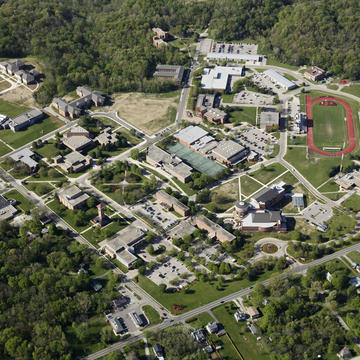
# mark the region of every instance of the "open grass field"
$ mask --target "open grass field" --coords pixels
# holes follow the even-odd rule
[[[71,150],[67,148],[63,150],[56,148],[55,144],[55,140],[47,140],[47,144],[45,144],[41,147],[36,149],[31,149],[35,152],[38,153],[41,157],[51,159],[53,158],[60,153],[60,150],[63,153],[69,153],[72,151]]]
[[[339,191],[339,187],[332,179],[330,180],[318,188],[319,191],[324,193],[325,192],[335,192]]]
[[[243,199],[249,196],[261,188],[261,185],[256,181],[249,176],[247,175],[245,175],[240,178],[241,190],[241,194]]]
[[[356,194],[353,194],[347,199],[343,202],[343,206],[347,208],[349,210],[358,212],[359,210],[360,212],[360,196]]]
[[[214,320],[212,316],[207,312],[205,312],[198,315],[187,320],[186,319],[186,323],[190,326],[195,329],[199,329],[205,327],[209,322],[213,322]]]
[[[288,73],[283,73],[283,76],[287,79],[291,81],[297,81],[297,78],[292,75]]]
[[[151,326],[154,325],[161,323],[162,321],[160,317],[160,315],[153,307],[149,305],[146,305],[142,307],[142,309],[149,322]]]
[[[353,251],[346,255],[353,261],[359,264],[360,264],[360,253],[357,251]]]
[[[50,192],[55,189],[50,183],[46,182],[37,183],[35,182],[29,182],[25,184],[25,187],[31,191],[36,193],[38,196],[42,196],[49,193]]]
[[[8,144],[14,148],[18,148],[26,144],[31,142],[44,135],[61,127],[64,123],[60,120],[55,117],[51,116],[47,116],[41,121],[37,123],[30,126],[22,131],[13,132],[12,130],[8,129],[0,131],[0,138]]]
[[[6,155],[7,153],[11,152],[11,148],[10,148],[6,145],[4,143],[0,142],[0,156]]]
[[[222,94],[222,96],[221,96],[224,103],[231,103],[233,102],[234,94]]]
[[[306,145],[307,143],[307,137],[305,136],[296,136],[293,138],[289,136],[288,137],[288,146],[293,145]]]
[[[266,360],[270,359],[268,351],[266,349],[266,345],[263,340],[257,341],[255,336],[250,332],[245,322],[237,323],[234,318],[234,313],[238,310],[234,303],[227,303],[211,310],[215,316],[222,324],[242,355],[245,360]]]
[[[26,213],[33,209],[34,207],[33,203],[22,195],[21,193],[16,190],[12,190],[3,195],[6,199],[13,199],[17,202],[15,206],[22,211]]]
[[[27,107],[22,106],[6,101],[0,98],[0,114],[2,114],[6,115],[11,118],[21,114],[30,109]]]
[[[325,181],[329,179],[329,174],[331,170],[334,166],[339,166],[341,158],[335,157],[327,157],[320,155],[311,156],[308,160],[305,148],[293,147],[295,148],[288,147],[285,159],[287,161],[291,164],[313,185],[317,187],[324,183]]]
[[[347,126],[345,121],[346,113],[345,108],[341,103],[337,103],[336,102],[337,106],[321,106],[319,102],[312,106],[313,124],[313,133],[314,143],[320,150],[324,146],[328,146],[343,147],[344,142],[344,138],[347,133]]]
[[[0,91],[2,91],[10,87],[11,85],[8,81],[4,80],[0,80]]]
[[[360,85],[348,85],[350,86],[346,86],[340,91],[351,94],[355,96],[360,97]]]
[[[278,179],[273,181],[273,183],[277,183],[278,182],[283,181],[287,184],[285,185],[293,186],[299,182],[299,180],[289,171],[283,175],[278,178]],[[269,183],[268,185],[270,185]]]
[[[239,193],[238,178],[233,180],[216,188],[211,191],[211,202],[215,205],[217,209],[225,211],[235,204],[239,199]]]
[[[125,128],[121,128],[117,130],[117,132],[123,135],[127,140],[130,144],[135,145],[139,144],[143,140],[137,137],[130,134],[130,131]]]
[[[283,173],[287,170],[284,166],[279,163],[273,163],[273,164],[258,170],[254,172],[249,174],[251,177],[261,182],[261,183],[266,184],[274,179],[278,176]]]
[[[237,124],[241,122],[246,122],[253,125],[256,125],[256,107],[242,107],[241,110],[236,110],[232,112],[230,112],[228,121],[234,124]]]
[[[177,104],[180,92],[171,92],[169,97],[164,96],[160,97],[151,94],[135,93],[129,93],[119,94],[115,96],[114,103],[109,107],[104,107],[105,111],[112,110],[117,110],[119,117],[127,121],[146,133],[150,135],[171,124],[175,119]]]

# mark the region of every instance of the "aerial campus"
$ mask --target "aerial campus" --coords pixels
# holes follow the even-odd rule
[[[180,359],[172,353],[178,344],[189,359],[297,359],[302,352],[305,359],[348,359],[359,354],[360,236],[360,168],[359,124],[360,108],[359,85],[347,79],[338,78],[315,64],[296,67],[272,62],[270,56],[262,55],[257,44],[244,42],[217,42],[203,29],[193,44],[189,66],[158,63],[151,77],[173,84],[174,90],[151,95],[140,93],[103,93],[84,84],[54,98],[45,106],[38,106],[33,97],[47,75],[40,64],[29,59],[7,58],[0,62],[0,213],[2,235],[16,227],[18,236],[11,240],[13,255],[23,243],[33,252],[33,267],[44,255],[50,269],[62,270],[73,285],[79,312],[68,320],[69,314],[53,315],[64,325],[62,334],[72,352],[70,359]],[[160,50],[172,46],[175,36],[159,27],[149,28],[153,46]],[[5,359],[22,358],[14,356],[16,346],[7,341],[1,351]],[[1,267],[21,289],[25,284],[25,279],[11,275],[12,269]],[[14,323],[8,332],[22,331]],[[57,253],[44,254],[53,245]],[[26,281],[39,282],[32,274]],[[40,320],[35,331],[43,331]],[[2,331],[3,338],[10,339],[9,334]]]

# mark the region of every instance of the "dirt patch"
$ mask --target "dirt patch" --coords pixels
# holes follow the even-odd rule
[[[146,133],[150,135],[165,127],[174,121],[174,115],[176,114],[178,95],[167,97],[158,97],[155,95],[151,95],[140,93],[127,93],[123,94],[114,95],[114,101],[113,105],[102,108],[106,111],[115,110],[118,112],[119,117],[129,122]]]
[[[264,252],[268,254],[273,254],[277,252],[278,251],[278,247],[275,244],[271,243],[267,243],[263,245],[261,249]]]
[[[21,106],[30,107],[34,107],[36,104],[35,100],[32,93],[29,89],[24,88],[23,86],[20,86],[16,88],[1,95],[1,99],[10,102],[21,105]]]
[[[11,85],[8,81],[2,80],[4,81],[0,81],[0,91],[4,90],[10,87]]]

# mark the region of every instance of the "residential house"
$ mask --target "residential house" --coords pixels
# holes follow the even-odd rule
[[[342,348],[337,354],[338,358],[341,359],[348,359],[352,358],[352,354],[350,349],[346,347]]]
[[[211,334],[217,333],[219,330],[219,324],[216,322],[209,322],[206,326],[206,330]]]
[[[251,318],[253,320],[258,318],[262,316],[258,309],[254,306],[249,306],[251,307],[247,307],[246,310],[248,314]]]
[[[158,344],[154,344],[152,348],[153,348],[154,353],[158,360],[162,360],[166,359],[164,357],[164,352],[162,346]]]

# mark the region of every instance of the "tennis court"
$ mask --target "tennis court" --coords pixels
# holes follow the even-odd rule
[[[212,177],[224,169],[224,167],[215,162],[200,155],[186,146],[180,143],[175,143],[177,144],[171,146],[166,150],[170,153],[175,154],[194,168],[200,172]]]

